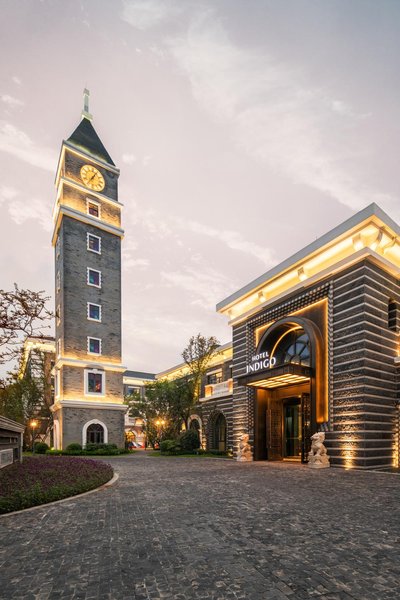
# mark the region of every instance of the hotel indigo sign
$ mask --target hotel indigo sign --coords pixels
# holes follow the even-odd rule
[[[269,352],[262,352],[258,354],[253,356],[252,355],[251,363],[246,366],[246,374],[253,373],[266,369],[274,367],[276,364],[276,357],[269,357]]]

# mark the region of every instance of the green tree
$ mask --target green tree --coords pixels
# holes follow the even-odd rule
[[[182,352],[182,356],[188,368],[189,374],[183,378],[182,384],[182,406],[181,410],[182,418],[188,428],[189,423],[189,418],[198,402],[201,388],[201,382],[212,359],[219,354],[218,348],[220,347],[220,343],[214,336],[206,337],[200,333],[191,337],[188,344]]]
[[[133,416],[139,416],[143,418],[145,422],[145,429],[148,443],[153,446],[159,444],[162,439],[173,438],[179,434],[181,421],[177,408],[179,405],[179,392],[178,387],[175,381],[170,381],[163,379],[146,384],[145,389],[145,397],[141,399],[136,403]]]
[[[43,322],[53,317],[53,315],[46,307],[49,297],[44,296],[44,291],[37,292],[26,289],[21,289],[14,283],[14,289],[10,291],[0,290],[0,364],[19,357],[20,353],[21,340],[21,336],[27,336],[38,335],[39,330],[43,327]]]
[[[160,439],[177,438],[182,428],[183,422],[188,428],[189,418],[196,406],[196,412],[200,412],[198,406],[201,380],[205,373],[212,358],[218,354],[219,342],[215,337],[207,338],[199,334],[190,338],[188,345],[181,354],[188,368],[188,374],[173,380],[162,379],[146,384],[145,397],[134,404],[135,413],[130,416],[139,416],[145,419],[147,439],[151,445],[159,444]]]

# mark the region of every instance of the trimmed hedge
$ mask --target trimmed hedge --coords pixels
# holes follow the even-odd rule
[[[84,449],[79,443],[70,443],[64,451],[60,450],[48,450],[46,454],[54,455],[85,456],[112,456],[124,454],[129,454],[128,450],[124,448],[118,448],[116,444],[87,444]]]
[[[42,442],[36,442],[34,445],[34,453],[39,454],[45,454],[49,447],[46,443]]]
[[[113,475],[113,470],[111,466],[101,461],[82,458],[62,456],[57,457],[41,456],[32,457],[25,457],[22,463],[17,462],[0,470],[0,514],[6,513],[42,504],[76,495],[98,487],[111,479]]]

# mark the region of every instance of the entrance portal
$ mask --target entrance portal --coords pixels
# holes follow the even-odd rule
[[[291,386],[291,390],[284,388],[272,390],[258,388],[256,394],[256,413],[255,460],[294,460],[306,462],[309,450],[311,430],[311,421],[310,384],[306,383],[299,386]]]
[[[301,460],[302,425],[301,427],[301,403],[299,398],[289,398],[284,401],[283,406],[283,455],[284,459]]]

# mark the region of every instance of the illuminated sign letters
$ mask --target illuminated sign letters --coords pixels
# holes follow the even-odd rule
[[[276,364],[276,357],[269,357],[269,352],[262,352],[258,354],[253,356],[252,355],[251,363],[246,366],[246,374],[253,373],[266,369],[274,367]]]

